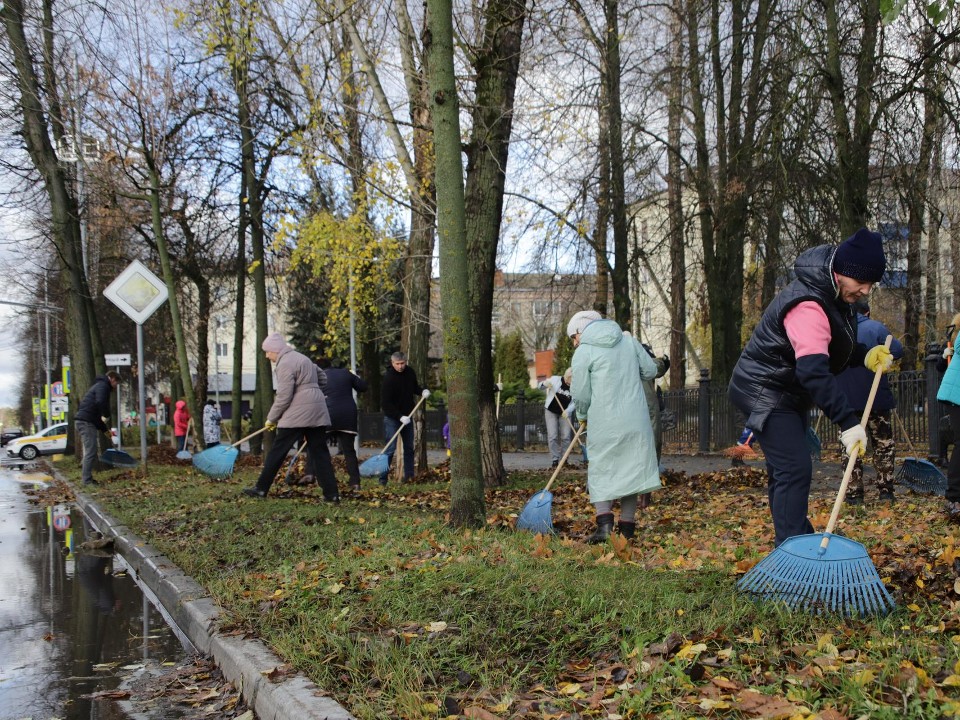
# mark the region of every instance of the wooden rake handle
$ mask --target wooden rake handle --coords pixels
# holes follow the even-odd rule
[[[231,447],[237,448],[244,442],[266,431],[267,427],[264,427],[242,438],[235,443],[232,443]]]
[[[578,434],[575,427],[574,427],[569,415],[564,413],[563,416],[566,420],[568,424],[575,433],[575,438],[582,447],[583,443],[579,438],[579,432]],[[571,445],[573,444],[571,441]]]
[[[381,455],[385,453],[387,448],[394,442],[401,432],[404,426],[401,422],[401,425],[393,435],[387,442],[383,448],[378,454]],[[421,398],[407,416],[410,417],[418,410],[420,406],[426,399],[425,397],[421,396]]]
[[[839,490],[820,547],[820,555],[825,551],[829,543],[831,534],[835,528],[856,461],[860,456],[858,451],[850,454]],[[866,427],[884,368],[880,367],[875,372],[871,388],[862,416],[861,425]],[[889,349],[892,342],[892,335],[887,335],[885,343],[885,347]]]
[[[585,423],[581,423],[580,428],[577,429],[574,436],[565,452],[554,471],[547,484],[544,488],[542,492],[548,491],[557,477],[560,471],[563,467],[576,443],[579,442],[579,438],[585,427]]]

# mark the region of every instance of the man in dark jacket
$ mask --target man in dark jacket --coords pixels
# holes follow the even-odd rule
[[[876,485],[881,501],[894,502],[894,482],[895,448],[890,412],[896,408],[896,402],[886,377],[882,377],[869,416],[866,428],[873,450],[873,462],[877,474]],[[839,385],[858,416],[864,411],[873,381],[873,374],[865,366],[857,365],[848,368],[838,375]],[[865,300],[856,304],[857,335],[859,344],[869,347],[884,343],[887,336],[892,334],[884,324],[870,318],[870,306]],[[864,500],[863,461],[857,457],[846,495],[846,502],[853,504],[862,504]],[[899,340],[893,339],[890,349],[894,360],[902,359],[903,347]]]
[[[399,429],[403,447],[404,480],[412,480],[414,476],[414,435],[410,415],[416,404],[415,398],[428,398],[431,391],[420,387],[415,371],[407,365],[406,355],[401,352],[394,352],[391,357],[391,365],[385,372],[382,379],[381,394],[381,407],[384,417],[384,429],[385,439],[390,443],[384,452],[391,463],[397,443],[390,440]],[[379,477],[380,485],[387,485],[389,470]]]
[[[332,422],[327,434],[336,437],[340,453],[344,458],[349,479],[349,488],[354,491],[360,490],[360,476],[355,444],[358,431],[357,407],[354,394],[366,391],[368,387],[367,382],[346,368],[340,367],[332,368],[329,360],[322,358],[319,364],[326,374],[326,383],[324,390],[327,406]]]
[[[853,303],[866,296],[883,274],[886,266],[881,235],[862,228],[838,246],[824,245],[807,250],[798,257],[794,266],[796,278],[781,290],[766,309],[734,368],[728,390],[731,401],[746,417],[746,423],[762,446],[767,461],[769,501],[777,546],[790,537],[814,532],[807,515],[813,464],[805,440],[810,408],[815,404],[841,429],[840,439],[848,453],[864,454],[867,433],[834,376],[850,365],[862,362],[873,372],[879,367],[888,370],[893,356],[882,344],[868,350],[857,342]]]
[[[98,454],[98,441],[99,433],[106,433],[109,429],[102,418],[111,416],[110,400],[112,391],[120,382],[119,373],[110,370],[106,375],[97,376],[89,389],[81,400],[75,419],[75,426],[83,447],[83,453],[81,469],[83,485],[93,485],[97,484],[92,475],[92,468]]]

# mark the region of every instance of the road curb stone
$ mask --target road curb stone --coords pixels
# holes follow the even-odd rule
[[[74,488],[77,505],[103,535],[114,538],[115,547],[143,584],[152,592],[179,628],[200,652],[210,655],[230,682],[240,690],[249,707],[253,709],[259,720],[355,720],[354,716],[300,672],[279,682],[272,682],[266,675],[284,662],[260,640],[219,634],[220,609],[203,587],[166,557],[110,515],[53,467],[49,466],[51,474]]]

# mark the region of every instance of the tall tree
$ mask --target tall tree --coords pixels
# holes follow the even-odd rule
[[[465,224],[469,260],[470,302],[474,320],[472,325],[477,375],[475,380],[480,421],[482,457],[485,481],[489,485],[501,485],[505,478],[495,412],[494,375],[491,364],[493,300],[497,253],[501,229],[506,171],[508,160],[517,77],[519,70],[523,29],[526,18],[525,0],[487,0],[483,12],[483,34],[481,44],[471,51],[476,76],[472,112],[472,127],[468,145],[465,196]]]
[[[479,437],[480,428],[476,412],[478,397],[476,386],[477,372],[473,338],[467,239],[457,84],[454,69],[454,43],[451,0],[428,0],[429,23],[432,39],[430,51],[430,83],[436,159],[437,195],[437,225],[440,242],[441,291],[444,333],[444,365],[446,372],[451,437],[453,450],[451,462],[451,503],[450,522],[455,527],[482,527],[485,522],[484,484]]]
[[[25,10],[23,0],[2,3],[0,10],[19,96],[17,100],[23,140],[32,163],[41,178],[50,206],[52,238],[62,274],[72,291],[66,295],[64,318],[72,368],[73,385],[77,390],[71,394],[71,414],[76,411],[78,398],[92,382],[96,373],[105,371],[100,331],[93,305],[82,254],[79,204],[66,171],[59,161],[53,143],[72,144],[78,139],[76,129],[69,124],[61,99],[60,79],[65,75],[64,68],[58,61],[52,0],[43,0],[41,7],[40,47],[38,52],[28,42]],[[41,71],[37,71],[35,54],[39,54]],[[68,439],[68,452],[73,450],[73,436]]]

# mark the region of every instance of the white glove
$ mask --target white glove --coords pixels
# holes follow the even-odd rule
[[[858,424],[840,433],[840,439],[845,449],[848,456],[852,455],[855,448],[861,457],[865,454],[867,439],[866,431],[862,425]]]
[[[411,418],[409,416],[403,415],[400,419],[401,424],[405,426],[411,422]]]
[[[945,359],[949,360],[954,353],[953,346],[947,345],[944,350],[942,356]]]
[[[553,390],[553,386],[552,381],[548,379],[540,383],[540,388],[549,392]]]
[[[568,418],[569,416],[567,409],[563,409],[561,416],[564,418]]]
[[[495,384],[496,389],[498,392],[502,392],[503,388],[503,384],[498,382],[498,383]]]
[[[431,393],[430,393],[429,389],[424,388],[421,394],[421,395],[423,399],[425,399],[429,397]]]

